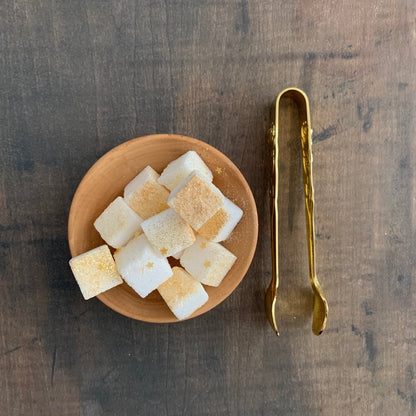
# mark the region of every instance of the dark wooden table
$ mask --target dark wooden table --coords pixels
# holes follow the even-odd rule
[[[172,2],[110,1],[20,1],[2,2],[0,32],[1,126],[0,157],[0,415],[17,415],[413,415],[416,411],[416,248],[415,33],[416,3],[412,0],[360,1],[176,1]],[[260,222],[259,241],[253,264],[239,288],[217,308],[196,319],[179,324],[157,325],[134,321],[113,312],[97,300],[84,301],[68,266],[67,219],[72,196],[83,175],[103,153],[130,138],[158,132],[180,133],[204,140],[224,152],[244,173],[256,198]],[[287,133],[281,144],[280,291],[278,312],[281,336],[278,340],[265,320],[264,293],[271,275],[268,218],[268,179],[266,135],[270,105],[280,90],[293,85],[304,89],[311,100],[314,140],[317,246],[317,270],[331,309],[326,332],[318,338],[311,333],[312,295],[308,279],[304,213],[298,141]],[[290,126],[294,117],[289,112],[286,120]]]

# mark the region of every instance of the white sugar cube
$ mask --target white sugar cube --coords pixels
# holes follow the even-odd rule
[[[126,244],[135,234],[141,231],[140,225],[143,221],[125,202],[122,197],[117,197],[102,213],[94,222],[94,226],[100,234],[104,241],[111,246],[115,248],[119,248]]]
[[[171,192],[168,201],[168,205],[172,208],[195,230],[197,230],[218,211],[224,202],[224,198],[219,189],[202,177],[199,172],[195,171],[190,175]]]
[[[140,216],[144,219],[146,219],[168,208],[167,203],[169,192],[167,189],[158,182],[159,174],[149,166],[148,166],[140,172],[124,189],[124,198],[127,204]]]
[[[172,253],[172,257],[173,257],[178,260],[179,260],[182,255],[184,251],[185,250],[181,250],[180,252],[173,254]]]
[[[231,268],[236,260],[236,256],[220,244],[208,241],[199,236],[197,236],[195,243],[185,250],[180,260],[181,265],[195,278],[202,283],[211,286],[218,286]]]
[[[148,241],[145,235],[142,234],[129,241],[127,245],[116,251],[114,254],[115,261],[119,272],[123,278],[140,296],[144,298],[172,275],[172,271],[167,259],[155,250]]]
[[[179,320],[184,319],[188,317],[205,303],[208,299],[208,295],[202,285],[188,273],[183,269],[179,267],[172,267],[173,275],[166,281],[158,287],[158,291],[167,304],[170,309]]]
[[[150,243],[164,256],[170,256],[177,253],[193,244],[195,240],[195,236],[191,227],[172,209],[168,209],[160,213],[145,220],[141,225],[144,232]]]
[[[208,240],[215,242],[220,242],[225,240],[228,238],[243,215],[243,211],[231,201],[228,198],[224,197],[224,205],[198,230],[198,234]]]
[[[198,154],[194,151],[189,151],[175,160],[169,163],[162,173],[159,179],[159,183],[163,185],[170,190],[172,190],[177,186],[188,176],[195,170],[200,172],[201,176],[205,178],[207,181],[211,182],[213,178],[212,172],[210,170]]]
[[[122,283],[122,280],[116,268],[115,262],[107,245],[103,245],[73,258],[69,262],[70,266],[83,295],[86,300],[91,298],[116,286]]]

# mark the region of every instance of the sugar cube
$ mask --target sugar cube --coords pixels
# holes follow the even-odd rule
[[[197,236],[195,243],[184,251],[184,252],[180,259],[181,265],[195,278],[202,283],[211,286],[218,286],[231,268],[236,260],[236,256],[220,244],[219,243],[211,242],[199,236]]]
[[[166,281],[158,287],[158,291],[167,304],[170,309],[179,320],[184,319],[188,317],[208,300],[208,295],[201,284],[181,267],[172,267],[173,275]]]
[[[208,167],[201,158],[195,151],[188,151],[177,159],[169,163],[162,173],[158,180],[160,184],[171,190],[175,188],[191,173],[196,170],[200,172],[201,176],[211,183],[213,177],[212,173]]]
[[[180,252],[173,254],[172,253],[172,257],[173,257],[178,260],[180,260],[180,258],[182,255],[184,251],[185,250],[181,250]]]
[[[116,251],[114,254],[115,261],[119,272],[123,278],[140,296],[144,298],[172,275],[172,271],[167,259],[155,250],[148,241],[145,235],[142,234],[129,241],[127,245]]]
[[[208,240],[215,242],[220,242],[225,240],[228,238],[243,215],[243,211],[231,201],[228,198],[224,197],[224,205],[198,230],[198,234]]]
[[[82,293],[83,297],[87,300],[122,283],[122,280],[118,272],[113,258],[107,245],[103,245],[70,259],[69,264]]]
[[[119,248],[126,244],[136,233],[141,231],[140,225],[143,221],[125,202],[122,197],[117,197],[102,213],[94,222],[94,226],[100,234],[104,241],[109,245],[115,248]]]
[[[171,192],[168,201],[168,205],[172,208],[195,230],[197,230],[218,211],[223,204],[224,198],[220,191],[211,183],[202,177],[198,171],[195,171],[190,175]]]
[[[156,215],[149,218],[142,223],[142,228],[150,243],[164,256],[170,256],[173,254],[177,253],[193,244],[195,237],[193,230],[174,210],[170,208]]]
[[[146,219],[168,208],[167,203],[169,192],[167,189],[158,182],[159,174],[149,166],[148,166],[140,172],[124,189],[124,198],[128,205],[140,216],[144,219]]]

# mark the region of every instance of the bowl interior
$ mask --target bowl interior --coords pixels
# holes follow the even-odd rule
[[[229,239],[221,243],[238,257],[236,262],[218,288],[204,286],[210,298],[208,302],[195,312],[191,317],[197,316],[210,310],[230,295],[243,278],[252,260],[257,242],[258,222],[255,202],[249,186],[236,166],[222,153],[204,142],[184,136],[160,134],[142,137],[128,141],[106,153],[89,170],[81,182],[74,196],[70,210],[68,226],[68,236],[71,255],[75,256],[94,248],[104,243],[92,224],[112,200],[118,196],[122,196],[125,185],[131,180],[144,168],[149,165],[160,173],[168,163],[189,150],[195,150],[213,172],[214,178],[213,182],[226,196],[240,207],[245,213]],[[143,299],[125,283],[97,296],[101,301],[114,310],[128,317],[149,322],[173,322],[177,321],[157,291],[153,291],[149,296]]]

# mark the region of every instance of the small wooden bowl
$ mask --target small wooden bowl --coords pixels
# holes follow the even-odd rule
[[[214,178],[213,182],[226,196],[237,204],[244,212],[243,217],[228,240],[222,244],[238,257],[235,263],[218,288],[205,286],[210,299],[190,317],[195,317],[208,311],[228,297],[243,279],[251,263],[256,247],[258,231],[258,220],[255,202],[251,190],[238,168],[223,154],[212,146],[195,139],[179,135],[157,134],[133,139],[114,148],[99,159],[84,176],[74,196],[69,214],[68,231],[69,247],[73,257],[104,244],[103,240],[93,226],[95,220],[113,199],[123,194],[124,186],[144,168],[149,165],[161,174],[167,164],[189,150],[195,150],[213,172]],[[169,309],[157,291],[153,291],[148,297],[142,298],[125,283],[98,295],[99,299],[110,308],[128,317],[143,321],[160,323],[178,321]]]

